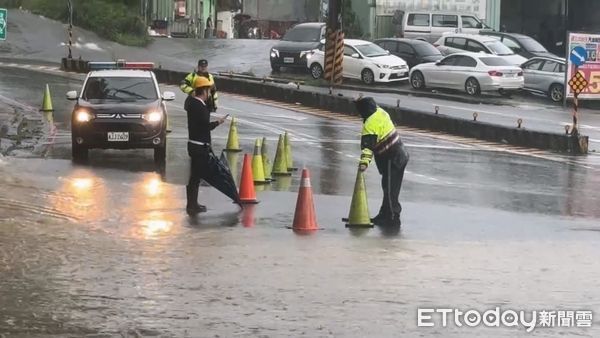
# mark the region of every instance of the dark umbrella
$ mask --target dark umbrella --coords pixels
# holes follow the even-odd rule
[[[211,150],[209,157],[206,176],[203,179],[212,186],[233,200],[237,204],[242,207],[241,201],[238,192],[234,179],[228,167],[222,162],[219,159]]]

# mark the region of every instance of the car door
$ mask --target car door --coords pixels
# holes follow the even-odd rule
[[[396,55],[406,61],[410,68],[414,67],[415,65],[419,63],[418,58],[418,56],[413,48],[410,44],[403,42],[398,42],[397,47],[397,53]]]
[[[483,25],[475,16],[467,15],[461,15],[461,32],[467,34],[478,34],[481,29],[482,29]]]
[[[555,82],[556,73],[558,73],[560,69],[559,63],[555,61],[549,60],[545,60],[541,66],[538,73],[534,89],[545,92],[547,92],[551,84]]]
[[[356,79],[360,79],[360,74],[362,70],[362,60],[357,50],[351,46],[347,45],[344,45],[343,75],[344,77]],[[354,55],[358,55],[358,58],[352,56]]]
[[[430,85],[440,86],[447,87],[450,82],[452,75],[451,73],[453,69],[455,62],[458,60],[459,56],[455,55],[450,55],[443,59],[433,67],[429,73],[429,76],[426,76],[426,83]]]
[[[410,13],[406,15],[405,24],[403,28],[404,37],[412,39],[420,38],[425,39],[432,42],[436,40],[431,36],[431,22],[430,14],[426,13]]]
[[[524,87],[530,89],[535,89],[540,87],[539,83],[541,78],[540,77],[540,69],[544,61],[543,59],[533,59],[523,64],[522,67],[524,74],[524,83],[525,81]]]
[[[459,55],[453,63],[449,72],[447,86],[449,88],[459,89],[463,89],[465,85],[466,81],[469,77],[473,77],[477,78],[476,68],[477,64],[476,60],[469,56]]]

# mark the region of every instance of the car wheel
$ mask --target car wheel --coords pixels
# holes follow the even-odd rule
[[[281,67],[272,63],[271,62],[271,67],[273,72],[280,72],[281,68]]]
[[[410,80],[411,86],[415,89],[424,89],[425,87],[425,82],[423,74],[419,71],[415,71],[411,76]]]
[[[320,64],[316,63],[313,63],[310,67],[311,77],[312,75],[313,79],[318,79],[322,77],[323,75],[323,69]]]
[[[165,162],[166,158],[166,141],[165,144],[162,145],[154,148],[154,162],[157,164],[161,164]]]
[[[479,82],[474,78],[468,78],[465,84],[465,90],[469,95],[474,96],[479,95],[481,92],[481,88]]]
[[[88,158],[88,150],[89,149],[84,146],[78,145],[76,142],[72,142],[72,159],[76,162],[82,162],[87,160]]]
[[[548,94],[549,98],[554,102],[561,102],[563,101],[564,91],[564,86],[560,84],[553,84],[552,86],[551,84]]]
[[[369,69],[364,69],[361,74],[361,78],[364,84],[370,85],[374,83],[375,81],[374,73]]]

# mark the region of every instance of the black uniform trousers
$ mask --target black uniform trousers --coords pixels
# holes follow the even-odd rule
[[[399,199],[399,195],[403,180],[405,169],[409,160],[409,155],[401,141],[386,152],[386,154],[380,156],[376,155],[375,159],[378,170],[382,177],[383,202],[380,208],[379,215],[387,217],[392,217],[401,213],[402,209]]]
[[[197,204],[197,200],[200,181],[204,178],[207,173],[206,170],[208,166],[210,150],[210,146],[206,145],[199,145],[188,142],[187,146],[189,155],[191,159],[190,175],[187,187],[187,202],[189,207]]]

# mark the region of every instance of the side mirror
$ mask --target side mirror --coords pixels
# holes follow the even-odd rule
[[[483,29],[484,27],[484,25],[482,23],[478,23],[476,26],[477,29]]]
[[[358,53],[354,53],[350,56],[353,58],[357,58],[356,59],[360,58],[360,55]]]
[[[67,100],[76,100],[78,99],[78,95],[77,91],[70,91],[66,93],[66,96]]]
[[[435,63],[436,66],[440,66],[442,64],[441,61],[442,60],[437,60]]]
[[[165,91],[162,96],[162,99],[166,101],[171,101],[175,99],[175,93],[169,91]]]

